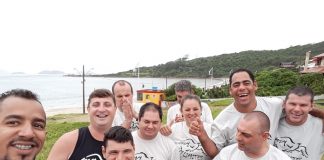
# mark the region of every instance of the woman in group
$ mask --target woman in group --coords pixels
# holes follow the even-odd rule
[[[173,139],[179,148],[180,152],[181,159],[187,160],[192,159],[203,160],[210,159],[203,149],[200,142],[199,143],[198,137],[190,134],[189,131],[190,124],[198,118],[200,119],[202,109],[201,102],[199,97],[195,95],[186,95],[181,102],[181,106],[180,110],[183,116],[184,120],[185,121],[174,123],[171,128],[172,132],[169,136],[169,137]],[[209,137],[211,137],[212,133],[211,124],[205,123],[205,121],[203,125]]]

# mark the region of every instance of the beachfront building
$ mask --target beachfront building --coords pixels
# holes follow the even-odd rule
[[[281,62],[279,65],[280,68],[296,68],[296,62]]]
[[[157,88],[153,87],[154,88],[150,89],[137,90],[137,101],[141,103],[145,103],[150,102],[154,103],[160,106],[161,106],[162,101],[165,99],[165,95],[163,91],[164,90],[157,90]]]
[[[324,74],[324,53],[318,55],[313,57],[311,61],[315,65],[311,67],[307,67],[309,66],[309,61],[310,51],[306,53],[305,66],[303,70],[302,69],[301,73],[320,73]]]

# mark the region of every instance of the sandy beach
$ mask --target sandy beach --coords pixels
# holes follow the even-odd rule
[[[51,116],[59,114],[63,114],[78,113],[82,114],[83,112],[83,108],[81,107],[71,107],[67,108],[63,108],[45,109],[46,114],[47,118],[49,116]],[[87,111],[85,108],[85,112],[87,113]]]

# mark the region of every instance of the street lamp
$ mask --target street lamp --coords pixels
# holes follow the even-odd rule
[[[83,114],[85,114],[85,69],[83,68],[85,68],[83,64],[82,69],[82,82],[81,80],[82,85],[82,89],[83,103]],[[87,74],[92,70],[94,69],[92,67],[87,73]],[[74,70],[75,70],[79,72],[75,67]]]
[[[84,70],[84,66],[83,64],[82,73],[82,85],[83,91],[82,89],[83,97],[83,114],[85,114],[85,79]]]

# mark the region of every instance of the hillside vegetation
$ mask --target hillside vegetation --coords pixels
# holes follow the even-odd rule
[[[230,71],[230,70],[240,68],[247,68],[253,71],[253,72],[262,70],[266,68],[278,67],[281,62],[294,62],[298,65],[304,65],[305,55],[306,51],[311,51],[311,57],[319,54],[324,53],[324,42],[319,42],[321,43],[302,45],[294,46],[284,49],[277,50],[247,51],[236,53],[224,54],[216,56],[198,58],[190,60],[186,57],[180,58],[174,61],[168,62],[164,64],[160,64],[155,66],[145,67],[140,67],[140,77],[193,77],[204,78],[208,76],[208,72],[211,67],[214,67],[214,77],[227,77]],[[135,76],[132,69],[130,70],[113,74],[95,75],[97,76],[120,77],[130,77]]]
[[[284,96],[290,88],[297,86],[307,86],[313,90],[315,95],[319,95],[324,94],[324,75],[317,73],[301,74],[298,72],[290,69],[280,68],[274,68],[270,69],[265,69],[256,73],[255,78],[258,84],[258,88],[256,94],[259,96]],[[203,99],[225,98],[230,97],[228,89],[229,89],[228,83],[227,85],[223,85],[219,87],[215,87],[204,90],[195,86],[193,86],[194,93]],[[174,90],[175,84],[173,84],[163,91],[165,92],[166,98],[165,100],[170,101],[175,101],[176,99],[175,91]]]

